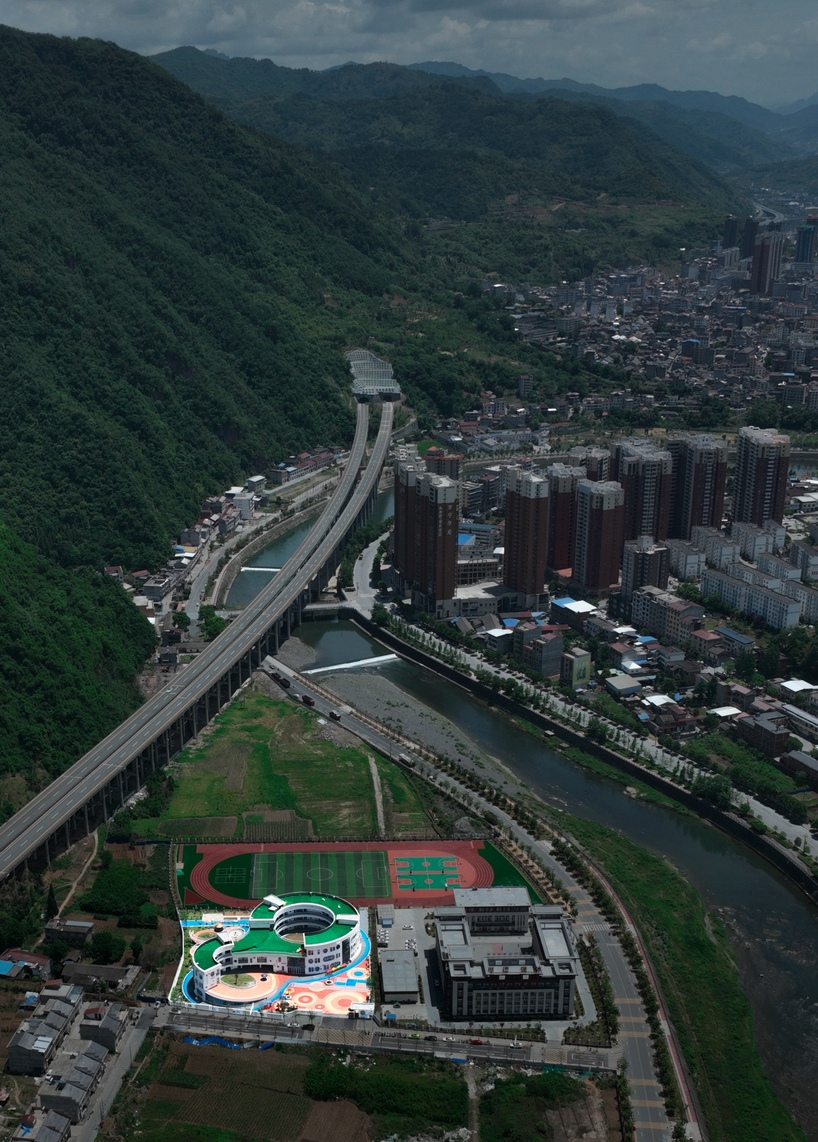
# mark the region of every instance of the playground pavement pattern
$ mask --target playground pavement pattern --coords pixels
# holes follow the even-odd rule
[[[490,887],[495,876],[491,865],[480,852],[485,842],[481,841],[401,841],[281,844],[210,844],[181,846],[177,868],[178,889],[184,907],[208,903],[230,909],[250,909],[266,895],[284,892],[309,891],[334,894],[362,907],[390,903],[407,906],[439,906],[453,902],[453,888]]]

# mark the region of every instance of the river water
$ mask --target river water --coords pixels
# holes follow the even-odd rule
[[[690,879],[705,901],[725,922],[746,992],[754,1007],[757,1041],[766,1070],[778,1092],[812,1138],[818,1138],[818,1107],[814,1095],[818,1078],[818,911],[803,895],[754,853],[708,824],[624,795],[622,786],[576,766],[452,684],[400,659],[375,668],[410,698],[447,718],[480,749],[494,756],[547,802],[619,830],[633,841],[668,859]],[[315,668],[381,655],[385,649],[345,621],[303,623],[297,634],[316,654]],[[259,566],[280,566],[286,550],[281,539],[256,558]],[[381,519],[391,512],[391,493],[383,493],[378,506]],[[241,590],[249,589],[241,580],[264,580],[262,572],[240,574]]]

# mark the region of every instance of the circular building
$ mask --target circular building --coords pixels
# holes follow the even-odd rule
[[[267,896],[251,913],[248,932],[231,929],[215,933],[214,937],[196,946],[192,954],[193,973],[192,990],[199,1001],[208,999],[207,992],[220,983],[223,973],[250,973],[255,971],[297,977],[318,977],[332,974],[358,958],[364,949],[358,912],[349,902],[336,896],[306,892]]]

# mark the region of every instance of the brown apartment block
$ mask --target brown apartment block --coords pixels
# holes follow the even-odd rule
[[[687,434],[667,440],[667,449],[673,458],[673,471],[671,492],[669,538],[691,539],[691,529],[696,526],[720,528],[723,515],[728,453],[726,441],[704,434]]]
[[[624,491],[624,527],[626,540],[634,540],[643,535],[651,535],[657,540],[668,539],[670,519],[670,505],[673,465],[672,456],[666,448],[660,448],[651,440],[624,440],[615,443],[612,450],[611,479],[620,483]]]
[[[621,485],[614,481],[594,482],[581,479],[577,485],[576,508],[576,537],[573,562],[573,579],[577,584],[594,593],[605,591],[618,583],[620,564],[624,547],[625,493]]]
[[[527,596],[537,596],[542,593],[545,579],[549,516],[549,480],[513,466],[506,471],[504,561],[503,581],[510,589]]]
[[[442,475],[458,481],[463,479],[463,467],[464,457],[462,453],[446,453],[442,449],[432,446],[426,453],[424,458],[427,471],[437,475]]]
[[[573,559],[576,530],[576,489],[579,481],[586,478],[586,472],[584,468],[570,466],[560,463],[554,463],[547,468],[546,473],[549,483],[548,511],[549,515],[546,561],[547,567],[555,573],[571,567]]]
[[[763,429],[751,426],[741,428],[738,436],[734,487],[732,519],[737,522],[750,522],[760,527],[770,518],[780,524],[783,518],[790,451],[790,438],[772,429]]]
[[[422,608],[441,617],[446,617],[451,609],[448,605],[455,596],[457,568],[457,535],[459,516],[459,484],[447,477],[424,473],[418,476],[415,487],[415,548],[413,601]]]

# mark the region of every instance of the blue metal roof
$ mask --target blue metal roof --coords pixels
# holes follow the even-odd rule
[[[713,632],[731,640],[743,645],[753,645],[755,641],[752,637],[743,634],[727,627],[716,627]]]

